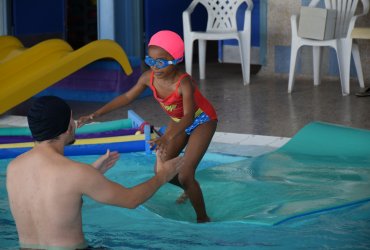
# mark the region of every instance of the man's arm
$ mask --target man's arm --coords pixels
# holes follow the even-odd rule
[[[183,164],[180,157],[165,162],[161,162],[157,156],[157,171],[156,175],[147,181],[131,188],[127,188],[117,183],[111,181],[106,178],[97,170],[92,167],[81,164],[79,176],[81,184],[81,192],[86,195],[99,202],[112,205],[129,208],[135,208],[147,200],[165,183],[172,179],[176,175]]]

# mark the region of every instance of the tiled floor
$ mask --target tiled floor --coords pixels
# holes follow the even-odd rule
[[[288,138],[292,137],[304,126],[313,121],[321,121],[359,128],[370,129],[370,97],[357,97],[353,94],[361,90],[358,86],[357,80],[353,79],[351,83],[351,95],[342,97],[339,78],[330,79],[324,78],[322,84],[314,87],[312,78],[307,79],[297,78],[293,94],[287,94],[287,76],[267,76],[259,74],[251,76],[251,84],[243,87],[240,65],[230,64],[209,63],[206,68],[207,79],[202,81],[197,79],[197,67],[193,67],[194,77],[199,84],[201,91],[214,105],[218,114],[219,122],[214,141],[218,143],[226,143],[222,133],[237,133],[232,135],[227,134],[227,143],[232,142],[241,145],[247,143],[255,146],[268,145],[272,147],[277,147],[285,143]],[[144,97],[125,107],[106,115],[102,120],[110,120],[126,118],[128,109],[132,109],[156,127],[164,125],[169,121],[167,117],[152,97]],[[88,114],[100,107],[103,103],[83,103],[69,100],[75,119],[84,114]],[[7,113],[13,115],[24,115],[31,101],[28,101]],[[264,135],[257,138],[256,135]]]

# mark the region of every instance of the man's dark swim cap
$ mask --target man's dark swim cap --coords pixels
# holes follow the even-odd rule
[[[29,127],[31,131],[33,138],[37,141],[43,141],[52,139],[67,131],[70,122],[71,114],[71,110],[67,103],[61,99],[57,97],[53,96],[44,96],[37,99],[33,104],[29,110],[27,116]]]

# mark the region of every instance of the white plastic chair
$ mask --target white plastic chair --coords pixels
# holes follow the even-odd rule
[[[369,11],[369,0],[324,0],[326,9],[335,9],[337,13],[334,39],[321,41],[321,40],[306,39],[298,36],[298,16],[294,14],[291,18],[292,39],[291,50],[290,68],[288,88],[288,93],[291,93],[294,83],[296,60],[299,49],[303,46],[313,46],[313,61],[314,85],[319,85],[321,76],[320,72],[321,50],[322,47],[327,46],[334,48],[336,52],[338,61],[342,91],[342,95],[348,95],[350,92],[350,73],[351,51],[354,52],[353,50],[351,33],[355,25],[356,20],[359,16],[366,15]],[[356,62],[356,70],[360,80],[360,87],[364,88],[363,76],[361,68],[359,69]],[[362,13],[357,15],[355,14],[359,1],[362,2],[363,9]],[[321,0],[312,0],[309,5],[311,7],[317,7]],[[359,61],[355,52],[354,55],[355,62]]]
[[[200,79],[205,79],[206,40],[213,40],[236,39],[238,42],[240,50],[243,79],[244,85],[249,84],[250,80],[250,59],[251,37],[251,12],[253,8],[253,4],[252,0],[194,0],[183,13],[183,23],[185,52],[185,60],[186,72],[191,75],[192,71],[193,44],[194,40],[198,40],[199,50],[199,65]],[[208,15],[207,27],[205,32],[192,31],[191,22],[191,16],[197,4],[201,4],[206,8]],[[243,3],[247,3],[247,8],[245,13],[243,30],[238,31],[237,26],[236,13],[239,6]]]
[[[359,45],[358,47],[357,39],[369,39],[370,41],[370,28],[365,28],[354,28],[351,35],[354,40],[353,42],[352,53],[354,60],[354,61],[356,68],[358,78],[360,85],[360,86],[364,86],[364,79],[363,75],[362,66],[360,58]]]

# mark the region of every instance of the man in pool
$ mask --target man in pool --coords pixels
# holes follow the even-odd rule
[[[34,102],[28,113],[28,123],[33,137],[36,142],[34,148],[19,156],[10,163],[7,169],[7,178],[6,183],[11,211],[16,223],[21,248],[34,249],[83,249],[87,247],[82,228],[81,210],[82,204],[82,196],[86,195],[101,203],[128,208],[134,208],[146,201],[164,184],[170,180],[177,174],[183,163],[180,158],[164,162],[157,157],[157,170],[155,176],[143,183],[131,188],[127,188],[119,184],[106,179],[103,174],[115,164],[119,156],[117,152],[108,152],[90,165],[74,161],[64,156],[64,146],[71,144],[75,141],[75,125],[70,107],[61,99],[53,96],[44,96]]]

